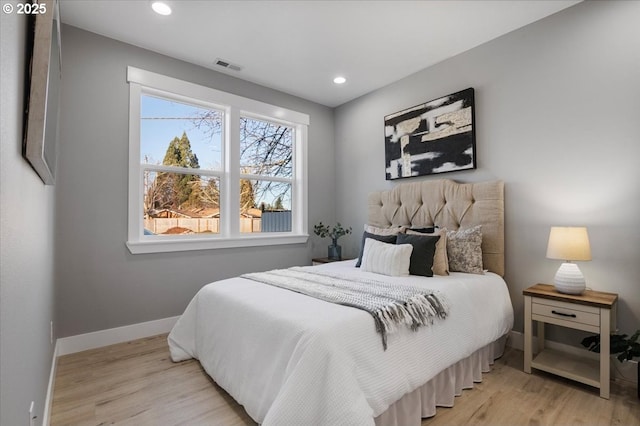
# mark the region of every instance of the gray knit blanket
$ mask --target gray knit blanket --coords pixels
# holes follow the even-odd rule
[[[387,334],[392,333],[402,326],[415,330],[422,326],[432,324],[435,318],[446,319],[449,309],[443,296],[434,291],[417,286],[401,285],[359,277],[348,277],[335,272],[322,271],[312,267],[294,267],[287,269],[282,269],[241,275],[245,278],[307,295],[325,301],[363,310],[371,314],[375,322],[377,332],[381,334],[383,349],[387,350]]]

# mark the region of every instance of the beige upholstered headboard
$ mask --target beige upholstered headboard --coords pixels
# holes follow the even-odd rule
[[[484,268],[504,277],[504,185],[502,181],[474,183],[458,183],[448,179],[442,179],[399,184],[389,191],[378,191],[370,194],[368,200],[368,224],[380,227],[400,226],[425,227],[434,225],[451,230],[482,225],[483,240],[482,245]]]

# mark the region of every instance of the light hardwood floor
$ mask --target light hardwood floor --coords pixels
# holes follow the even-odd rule
[[[52,426],[75,425],[207,425],[218,426],[255,425],[242,408],[207,376],[196,360],[173,364],[170,359],[165,335],[161,335],[60,357],[57,365],[51,421]],[[633,384],[612,382],[610,401],[600,398],[596,389],[539,372],[530,375],[523,372],[523,352],[508,347],[505,354],[472,390],[466,390],[456,399],[454,408],[438,408],[437,416],[422,421],[422,426],[458,425],[640,425],[640,404]]]

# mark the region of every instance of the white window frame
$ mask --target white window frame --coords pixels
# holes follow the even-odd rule
[[[127,67],[127,78],[130,88],[129,111],[129,155],[128,240],[126,244],[132,254],[258,246],[306,243],[308,238],[307,153],[307,130],[309,123],[309,115],[170,77],[133,67]],[[143,167],[140,160],[140,101],[143,94],[155,95],[170,99],[222,110],[225,114],[224,133],[222,144],[222,166],[220,170],[185,169],[186,173],[219,176],[221,193],[220,234],[160,236],[144,236],[143,209],[143,173],[145,168],[161,170],[161,166]],[[293,164],[293,177],[284,181],[290,181],[292,186],[292,230],[287,232],[241,233],[239,223],[240,201],[240,180],[245,177],[240,170],[240,115],[283,124],[294,129]],[[255,179],[282,180],[276,177],[255,176]]]

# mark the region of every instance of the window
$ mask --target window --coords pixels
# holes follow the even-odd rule
[[[307,241],[306,138],[309,119],[307,115],[135,68],[128,67],[128,79],[130,86],[129,221],[127,246],[132,253],[143,253],[263,245],[302,243]]]
[[[293,145],[294,129],[288,126],[250,117],[240,116],[240,171],[240,215],[246,214],[253,208],[258,207],[261,213],[261,223],[259,232],[272,232],[291,231],[292,198],[291,194],[293,181]],[[241,232],[256,232],[256,230],[241,226]]]

